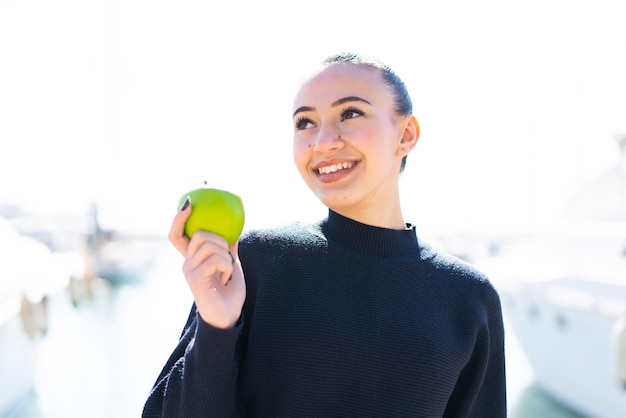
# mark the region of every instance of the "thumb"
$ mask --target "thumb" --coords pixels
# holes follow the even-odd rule
[[[191,213],[191,206],[187,203],[185,207],[180,211],[175,216],[168,234],[168,239],[178,251],[180,253],[184,256],[186,255],[189,245],[190,240],[186,237],[184,231],[186,222],[189,217]]]

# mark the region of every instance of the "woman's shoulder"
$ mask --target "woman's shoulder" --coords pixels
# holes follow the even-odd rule
[[[282,248],[290,246],[306,244],[309,245],[315,245],[315,243],[325,243],[326,239],[323,234],[319,223],[310,223],[294,221],[263,228],[256,228],[244,231],[239,240],[240,247],[274,246]]]
[[[432,245],[425,241],[420,240],[420,257],[422,261],[429,265],[435,270],[445,272],[452,274],[464,275],[474,277],[479,280],[486,280],[486,275],[479,270],[469,262],[459,257],[454,255],[447,251]]]
[[[434,247],[427,244],[421,243],[420,247],[423,261],[432,269],[433,274],[439,275],[443,278],[461,284],[482,288],[488,292],[493,292],[494,289],[487,275],[469,262],[445,251]]]
[[[447,297],[451,298],[459,308],[463,306],[477,311],[488,312],[487,317],[491,317],[492,314],[500,315],[501,310],[499,293],[486,274],[467,261],[440,249],[427,246],[422,248],[422,261],[428,265],[427,269],[430,273],[433,282],[444,286]]]

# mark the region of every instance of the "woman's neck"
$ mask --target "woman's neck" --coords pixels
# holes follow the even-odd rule
[[[372,206],[362,209],[352,208],[330,208],[335,212],[343,216],[364,224],[383,228],[396,229],[405,229],[406,225],[403,218],[401,209],[399,204],[386,208],[376,207]]]

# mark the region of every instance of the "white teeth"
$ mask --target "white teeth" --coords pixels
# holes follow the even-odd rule
[[[339,170],[351,168],[353,165],[353,163],[345,162],[342,163],[329,165],[329,166],[320,167],[317,171],[321,174],[327,174],[333,172],[335,172]]]

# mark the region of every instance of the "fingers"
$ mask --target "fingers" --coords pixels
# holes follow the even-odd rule
[[[221,285],[225,286],[230,280],[233,268],[234,258],[229,251],[227,243],[225,239],[217,235],[203,231],[197,231],[189,243],[185,257],[186,260],[183,266],[183,271],[188,281],[211,280],[216,279]]]
[[[238,261],[238,246],[239,242],[237,240],[236,242],[230,245],[229,247],[229,251],[231,255],[233,264]]]
[[[226,252],[227,258],[219,254],[213,254],[207,257],[203,257],[203,251],[198,253],[192,259],[184,261],[183,268],[183,272],[190,285],[201,284],[201,287],[205,287],[211,282],[217,281],[221,286],[227,286],[231,278],[233,270],[233,265],[229,256]]]
[[[242,268],[238,258],[238,243],[229,246],[225,239],[217,235],[204,231],[196,231],[190,241],[183,265],[183,272],[186,280],[193,294],[199,315],[206,322],[217,328],[231,328],[240,317],[246,294],[245,280]]]
[[[216,234],[207,231],[198,230],[194,234],[188,245],[186,255],[185,253],[186,258],[190,258],[202,248],[200,247],[206,246],[220,252],[228,253],[229,249],[227,241],[222,237]],[[225,258],[230,260],[226,253]]]
[[[235,263],[239,261],[238,258],[238,241],[234,242],[236,243],[230,245],[229,248],[229,254],[233,268],[233,271],[235,267]],[[226,280],[227,280],[225,284],[223,285],[227,286],[231,281],[233,277],[233,273],[231,273]],[[225,279],[223,275],[222,280]]]
[[[187,252],[190,241],[185,235],[184,232],[185,224],[187,220],[191,213],[191,205],[187,203],[182,210],[177,213],[172,223],[168,236],[169,240],[177,250],[180,254],[181,253],[184,257]]]

